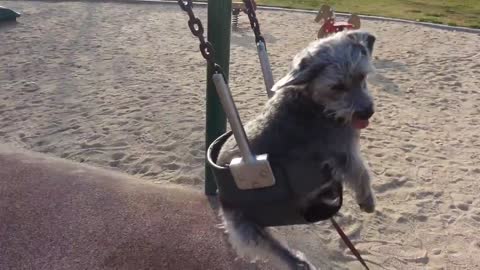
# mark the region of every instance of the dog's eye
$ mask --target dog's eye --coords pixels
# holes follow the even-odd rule
[[[358,81],[360,81],[360,82],[365,80],[366,79],[366,75],[365,74],[362,74],[358,75],[358,79],[357,77]]]
[[[338,83],[334,85],[330,88],[333,90],[338,91],[345,91],[347,90],[347,86],[346,88],[345,84],[341,83]]]

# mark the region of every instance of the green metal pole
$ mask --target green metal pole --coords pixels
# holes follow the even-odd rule
[[[224,70],[227,81],[229,72],[230,48],[231,16],[231,0],[208,0],[208,39],[212,44],[216,53],[216,61]],[[219,98],[212,80],[213,70],[210,66],[207,69],[207,97],[206,120],[206,148],[218,137],[226,131],[226,117],[221,105]],[[205,191],[206,195],[215,195],[217,190],[214,176],[207,163],[205,165]]]

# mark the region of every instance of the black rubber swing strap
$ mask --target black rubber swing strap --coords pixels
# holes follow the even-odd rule
[[[331,222],[338,233],[344,242],[355,256],[358,260],[365,268],[365,269],[369,270],[369,268],[364,260],[361,256],[357,249],[355,247],[351,242],[348,237],[343,231],[337,223],[333,218],[330,218]]]

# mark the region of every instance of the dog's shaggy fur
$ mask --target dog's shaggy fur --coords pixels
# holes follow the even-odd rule
[[[374,197],[370,184],[370,173],[360,154],[359,147],[359,129],[365,128],[374,111],[373,100],[367,88],[366,77],[373,69],[371,59],[375,37],[367,32],[361,31],[349,31],[335,34],[330,37],[313,42],[309,46],[294,57],[290,72],[273,86],[275,94],[267,103],[261,114],[245,125],[246,132],[253,152],[257,154],[267,153],[270,159],[282,160],[282,166],[291,168],[295,166],[297,171],[319,176],[318,181],[329,181],[323,177],[326,164],[331,171],[329,177],[347,184],[354,191],[356,199],[361,209],[366,212],[373,212],[375,207]],[[294,253],[280,243],[262,227],[247,219],[240,210],[224,206],[222,208],[224,222],[232,244],[239,254],[254,259],[260,257],[271,260],[288,269],[314,269],[314,267],[300,255]],[[239,151],[233,136],[221,148],[217,164],[228,165],[233,158],[239,156]],[[298,202],[308,208],[309,199],[314,196],[306,195]],[[313,195],[319,191],[312,191]]]

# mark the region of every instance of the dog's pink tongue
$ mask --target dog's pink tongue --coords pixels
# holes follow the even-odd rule
[[[353,119],[352,124],[354,128],[359,129],[363,129],[367,127],[368,127],[369,123],[369,120],[355,119]]]

